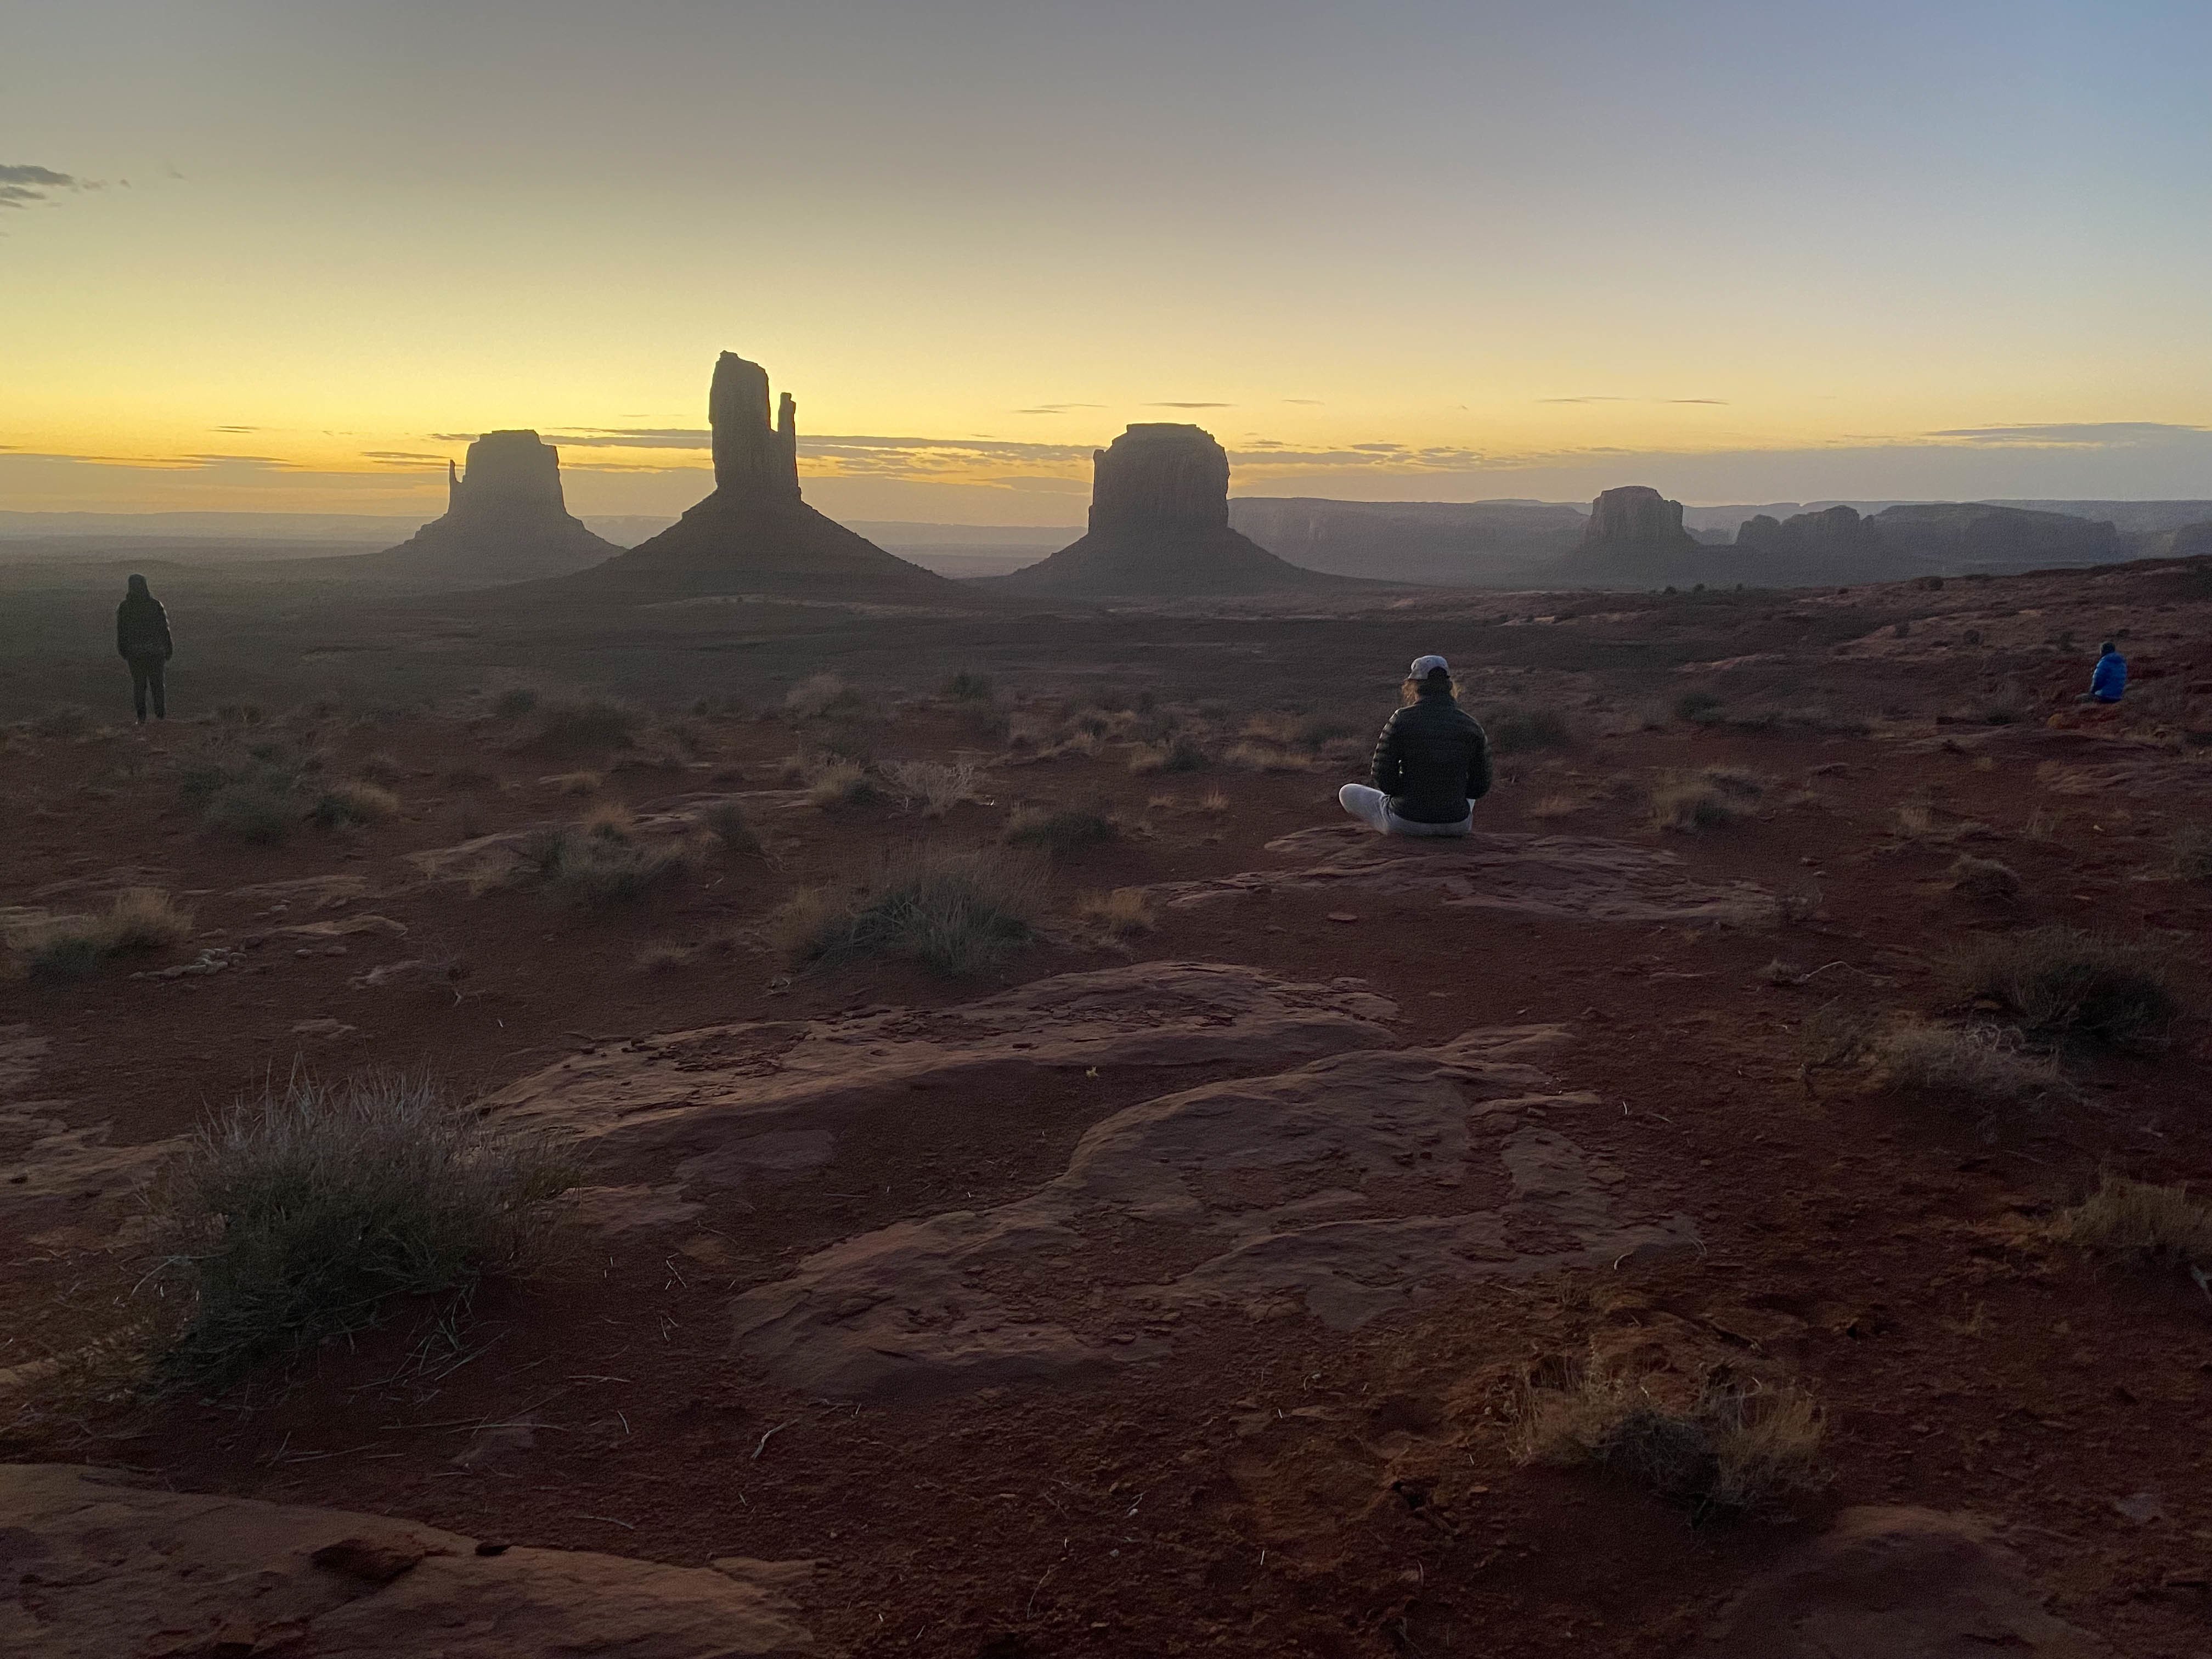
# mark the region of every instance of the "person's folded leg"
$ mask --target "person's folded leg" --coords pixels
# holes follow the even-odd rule
[[[1376,830],[1387,833],[1389,830],[1389,798],[1373,787],[1350,783],[1341,787],[1339,793],[1340,804],[1347,813]]]
[[[1473,817],[1471,803],[1468,817],[1460,821],[1447,823],[1427,823],[1401,818],[1395,813],[1388,812],[1386,805],[1385,833],[1404,836],[1437,838],[1462,837],[1471,834]]]

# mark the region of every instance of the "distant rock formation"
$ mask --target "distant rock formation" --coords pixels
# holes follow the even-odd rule
[[[1230,502],[1231,524],[1263,548],[1308,569],[1385,581],[1453,586],[1523,586],[1538,579],[1534,568],[1577,546],[1588,519],[1579,506],[1526,500],[1365,502],[1322,499],[1237,496]]]
[[[2161,550],[2169,557],[2198,557],[2212,556],[2212,520],[2181,526],[2170,532]]]
[[[887,552],[804,503],[797,474],[795,401],[786,392],[771,426],[769,377],[761,366],[725,351],[715,365],[708,400],[716,489],[670,527],[578,580],[586,586],[653,597],[758,594],[777,598],[961,603],[966,588]]]
[[[1133,424],[1106,449],[1094,451],[1094,487],[1088,534],[1040,562],[979,584],[1012,592],[1093,597],[1164,597],[1291,592],[1344,586],[1347,579],[1300,568],[1267,551],[1229,526],[1228,455],[1212,435],[1195,425],[1163,422]]]
[[[404,543],[355,562],[362,574],[447,579],[459,582],[489,584],[571,574],[599,563],[622,550],[593,533],[566,510],[557,450],[532,430],[517,429],[487,433],[468,446],[465,471],[448,463],[448,511]]]
[[[1879,546],[1879,538],[1869,520],[1863,519],[1856,510],[1846,504],[1819,511],[1797,514],[1783,521],[1762,514],[1745,521],[1735,534],[1735,546],[1779,557],[1850,557],[1865,556]]]
[[[1562,560],[1558,568],[1565,577],[1605,585],[1640,585],[1698,579],[1703,567],[1711,562],[1711,553],[1683,526],[1683,506],[1648,486],[1625,486],[1602,491],[1594,501],[1581,544]]]
[[[1906,505],[1888,508],[1869,520],[1885,546],[1926,567],[1939,566],[1948,571],[2021,571],[2050,566],[2110,562],[2128,553],[2112,522],[2057,513],[1970,502]]]

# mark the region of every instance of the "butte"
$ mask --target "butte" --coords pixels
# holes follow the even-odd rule
[[[1106,449],[1094,452],[1094,487],[1088,534],[1037,563],[974,585],[1012,594],[1098,598],[1148,598],[1310,592],[1358,586],[1357,580],[1296,567],[1229,527],[1229,460],[1218,441],[1196,425],[1164,422],[1133,424]]]
[[[566,509],[557,451],[531,429],[488,432],[468,447],[465,472],[450,468],[448,510],[404,543],[361,559],[356,568],[379,575],[429,576],[486,585],[568,574],[592,567],[623,550],[590,531]]]

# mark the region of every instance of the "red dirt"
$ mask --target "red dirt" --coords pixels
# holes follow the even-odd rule
[[[1970,599],[1993,617],[2072,602],[2065,577],[1881,596],[1935,618],[1838,651],[1755,641],[1773,596],[1716,597],[1713,658],[1775,650],[1752,683],[1872,722],[1872,731],[1690,725],[1662,713],[1677,692],[1741,679],[1608,671],[1595,647],[1647,628],[1639,599],[1554,625],[1559,656],[1480,683],[1514,700],[1610,699],[1615,714],[1574,713],[1575,746],[1504,757],[1484,830],[1596,835],[1679,854],[1693,880],[1820,891],[1813,918],[1711,927],[1605,923],[1438,907],[1426,893],[1287,891],[1158,912],[1158,927],[1119,948],[1066,931],[965,985],[881,960],[793,975],[757,929],[795,888],[848,885],[888,848],[917,836],[990,842],[1015,800],[1103,804],[1136,832],[1069,859],[1051,878],[1055,916],[1080,892],[1271,869],[1269,839],[1333,819],[1332,790],[1361,768],[1132,775],[1120,750],[988,768],[985,794],[933,823],[892,808],[760,812],[774,860],[726,859],[634,908],[576,913],[531,893],[416,886],[324,915],[383,915],[410,932],[304,957],[272,940],[206,978],[0,986],[0,1014],[52,1043],[20,1098],[127,1144],[164,1139],[301,1054],[325,1073],[369,1064],[430,1068],[464,1089],[496,1087],[579,1048],[714,1024],[967,1001],[998,985],[1126,960],[1235,961],[1305,981],[1352,977],[1397,1002],[1405,1047],[1443,1042],[1474,1026],[1558,1023],[1572,1034],[1543,1069],[1619,1109],[1577,1124],[1580,1145],[1628,1170],[1638,1200],[1694,1217],[1703,1259],[1451,1289],[1350,1333],[1303,1317],[1184,1319],[1168,1358],[1091,1382],[1017,1386],[889,1408],[792,1396],[732,1356],[730,1300],[827,1243],[890,1222],[1007,1201],[1054,1176],[1086,1127],[1163,1089],[1155,1078],[1066,1075],[1046,1087],[943,1094],[846,1135],[832,1163],[773,1188],[694,1193],[708,1208],[678,1230],[586,1237],[532,1283],[485,1286],[465,1322],[470,1363],[433,1381],[392,1381],[434,1310],[412,1310],[242,1400],[25,1413],[4,1453],[150,1469],[180,1487],[398,1515],[481,1537],[699,1565],[727,1555],[821,1563],[793,1595],[826,1644],[863,1655],[1682,1653],[1746,1579],[1848,1503],[1972,1510],[2005,1524],[2061,1615],[2135,1656],[2196,1654],[2211,1608],[2212,1305],[2185,1276],[2106,1271],[2037,1238],[2033,1224],[2114,1169],[2158,1180],[2212,1180],[2199,1020],[2162,1054],[2082,1058],[2080,1099],[2006,1123],[1802,1066],[1797,1027],[1820,1004],[1939,1014],[1944,956],[1968,932],[2056,921],[2168,939],[2201,964],[2212,888],[2167,877],[2172,833],[2206,817],[2209,708],[2208,599],[2140,571],[2103,579],[2099,605],[2174,608],[2136,659],[2172,693],[2075,731],[2044,723],[2083,665],[2022,637],[1973,648],[1927,639]],[[319,726],[333,775],[377,753],[401,760],[399,821],[253,849],[204,835],[163,775],[116,776],[126,757],[180,753],[203,729],[13,741],[7,764],[18,830],[0,902],[71,908],[65,886],[127,867],[191,900],[204,943],[238,943],[315,913],[226,896],[240,886],[340,871],[398,886],[407,854],[585,808],[536,780],[603,760],[532,752],[524,723],[446,714]],[[1828,1411],[1832,1486],[1778,1518],[1692,1527],[1680,1509],[1594,1476],[1514,1467],[1500,1415],[1530,1364],[1638,1325],[1757,1353],[1805,1382]],[[143,1269],[126,1250],[43,1225],[45,1242],[8,1237],[4,1365],[82,1342]],[[813,728],[794,719],[695,717],[692,769],[611,769],[603,792],[642,813],[713,788],[758,787]],[[1773,780],[1751,817],[1695,836],[1651,829],[1642,787],[1656,771],[1722,763]],[[949,702],[876,718],[878,754],[921,757],[974,746]],[[1962,851],[2003,860],[2023,881],[2010,904],[1954,896],[1945,872]],[[1062,678],[1008,681],[1039,709],[1084,662],[1084,623],[1054,637]],[[457,1468],[477,1426],[526,1419],[535,1443]],[[2032,717],[2002,727],[1966,719],[2008,677]],[[734,940],[661,972],[636,963],[650,942]],[[1115,1271],[1169,1264],[1177,1241],[1131,1236]],[[1384,710],[1347,677],[1316,690],[1371,726]],[[401,957],[437,971],[375,989],[347,980]],[[1759,977],[1778,956],[1820,975],[1795,988]],[[1194,719],[1224,734],[1260,708],[1225,685],[1234,716]],[[1617,717],[1623,698],[1659,702],[1658,730]],[[1073,1269],[1059,1299],[1079,1319],[1094,1285]],[[2112,1505],[2146,1492],[2163,1514],[2138,1523]],[[1932,804],[1934,828],[1899,833],[1905,803]],[[1590,802],[1561,820],[1529,809],[1562,793]],[[358,1028],[332,1041],[293,1034],[317,1018]],[[459,768],[496,775],[502,792],[452,787]],[[667,1181],[647,1167],[593,1179]],[[1269,650],[1264,618],[1237,634]]]

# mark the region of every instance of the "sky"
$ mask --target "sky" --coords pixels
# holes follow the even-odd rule
[[[2212,8],[2202,0],[0,0],[0,509],[436,512],[447,461],[483,429],[530,426],[561,445],[570,506],[584,513],[678,513],[708,489],[703,410],[714,354],[739,350],[797,398],[808,499],[841,516],[1006,524],[1080,522],[1093,451],[1133,421],[1195,421],[1230,449],[1236,493],[1374,499],[1577,498],[1635,482],[1693,503],[1904,497],[2211,497]]]

